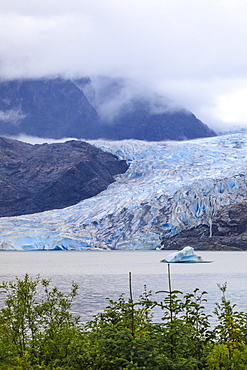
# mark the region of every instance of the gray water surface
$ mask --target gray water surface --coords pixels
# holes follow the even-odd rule
[[[4,252],[0,252],[0,281],[13,280],[16,276],[20,278],[27,273],[34,277],[39,274],[43,278],[51,278],[54,285],[64,292],[69,292],[72,280],[79,285],[79,294],[73,305],[73,312],[81,316],[82,321],[88,321],[107,305],[106,297],[116,300],[122,292],[129,298],[129,271],[132,275],[132,289],[135,300],[144,291],[144,285],[155,294],[155,299],[161,299],[163,295],[156,295],[155,291],[168,290],[167,264],[159,262],[170,252],[160,251],[92,251],[83,252],[69,251],[13,252]],[[237,309],[247,311],[247,252],[203,252],[197,253],[205,260],[212,260],[212,263],[198,264],[171,264],[172,288],[191,293],[196,288],[208,291],[206,309],[211,314],[216,301],[220,301],[221,294],[217,285],[227,283],[227,296],[233,303],[237,304]],[[158,312],[154,317],[159,320]]]

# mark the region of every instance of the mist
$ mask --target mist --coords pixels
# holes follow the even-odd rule
[[[246,99],[247,57],[245,50],[247,38],[247,3],[243,0],[186,0],[83,0],[72,0],[68,2],[64,0],[44,0],[40,3],[29,0],[9,0],[0,4],[0,22],[2,31],[0,37],[0,79],[52,77],[58,75],[73,79],[88,76],[97,84],[98,100],[94,103],[100,105],[101,113],[109,118],[116,113],[120,106],[134,95],[141,96],[152,95],[164,100],[162,104],[154,100],[153,109],[175,109],[179,107],[189,110],[210,127],[219,132],[235,127],[247,127]],[[111,102],[102,100],[102,75],[121,81],[127,81]]]
[[[139,101],[147,104],[149,112],[152,114],[161,114],[167,112],[173,112],[181,109],[181,105],[180,107],[166,97],[161,94],[160,95],[150,88],[133,79],[115,78],[104,76],[97,76],[92,78],[90,86],[86,85],[82,89],[90,102],[96,109],[104,123],[111,124],[116,119],[123,109],[130,111],[133,107],[134,110],[136,106],[132,103]]]

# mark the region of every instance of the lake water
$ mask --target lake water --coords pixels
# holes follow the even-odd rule
[[[54,285],[64,292],[68,292],[73,281],[79,284],[79,294],[73,305],[73,312],[81,315],[82,321],[89,321],[93,315],[104,309],[107,304],[106,297],[117,299],[121,293],[125,293],[127,298],[129,294],[129,284],[128,277],[130,271],[132,275],[132,289],[135,300],[143,291],[144,285],[153,292],[168,289],[167,264],[159,262],[171,251],[88,251],[84,252],[68,251],[14,252],[2,252],[0,254],[0,281],[13,280],[16,276],[21,278],[27,273],[33,276],[40,274],[42,278],[51,278]],[[172,288],[191,293],[196,288],[208,291],[206,309],[208,313],[212,312],[216,301],[220,302],[221,294],[216,284],[228,283],[227,296],[233,303],[237,304],[237,309],[247,311],[247,252],[202,252],[198,253],[205,260],[212,260],[214,263],[196,264],[171,264]],[[159,313],[155,314],[155,319],[159,321]],[[155,294],[155,298],[159,299],[160,295]]]

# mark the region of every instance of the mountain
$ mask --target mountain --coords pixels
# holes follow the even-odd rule
[[[29,215],[0,219],[0,249],[32,250],[45,249],[85,249],[89,248],[112,249],[144,249],[169,248],[168,244],[184,232],[201,232],[200,237],[203,237],[203,227],[207,232],[208,247],[217,233],[239,233],[239,239],[246,229],[241,219],[246,220],[247,148],[247,133],[233,134],[233,135],[184,141],[150,142],[132,140],[120,141],[89,141],[94,145],[117,156],[119,160],[126,160],[129,165],[127,171],[117,177],[115,182],[109,185],[107,189],[92,197],[67,208]],[[240,203],[244,205],[240,213],[229,206],[241,207]],[[243,241],[241,247],[246,248],[247,244]]]
[[[65,80],[61,78],[53,79],[22,80],[4,81],[0,83],[0,135],[17,135],[21,133],[34,136],[58,139],[66,137],[71,137],[80,138],[85,137],[89,139],[96,138],[95,134],[99,129],[100,119],[97,112],[89,102],[82,91],[70,80]],[[80,86],[88,85],[88,79],[80,79]]]
[[[105,124],[102,129],[103,137],[107,139],[115,140],[132,139],[151,141],[162,141],[166,139],[173,140],[180,140],[193,139],[203,137],[208,137],[215,136],[215,133],[195,117],[192,113],[182,110],[173,112],[157,113],[150,113],[150,108],[149,103],[145,99],[139,100],[134,99],[131,103],[124,106],[119,114],[115,119],[113,124]]]
[[[152,141],[194,139],[194,138],[215,136],[216,134],[190,112],[181,109],[171,110],[162,98],[152,93],[142,92],[136,93],[134,88],[130,88],[126,94],[126,87],[123,81],[104,79],[104,83],[94,85],[88,77],[74,80],[59,78],[52,79],[32,79],[5,81],[0,82],[0,135],[9,135],[16,136],[20,134],[57,139],[68,137],[87,139],[97,139],[102,138],[112,140],[134,139]]]
[[[65,143],[53,144],[33,145],[0,137],[0,153],[1,157],[0,170],[0,217],[7,216],[13,216],[40,212],[52,209],[67,207],[73,205],[86,198],[94,196],[108,187],[108,185],[114,181],[114,176],[127,170],[127,163],[123,160],[118,161],[114,155],[105,152],[87,143],[79,141],[69,141]]]
[[[215,132],[209,128],[198,119],[190,112],[184,109],[179,109],[172,104],[168,99],[134,85],[129,81],[121,79],[111,79],[105,77],[95,81],[97,94],[90,95],[90,100],[99,113],[103,122],[103,126],[102,130],[104,138],[114,140],[133,139],[150,141],[175,140],[182,140],[216,136]]]

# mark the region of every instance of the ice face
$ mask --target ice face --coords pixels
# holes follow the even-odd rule
[[[0,248],[5,249],[29,250],[38,249],[76,249],[99,248],[119,249],[130,248],[153,249],[160,246],[160,238],[174,236],[181,231],[203,224],[209,225],[215,212],[224,206],[246,200],[247,152],[247,134],[242,133],[218,137],[179,142],[145,142],[130,140],[110,142],[99,140],[89,142],[100,148],[114,154],[120,159],[126,159],[130,165],[126,173],[116,176],[116,182],[110,185],[108,189],[94,197],[83,201],[74,206],[63,209],[23,216],[0,219]]]

